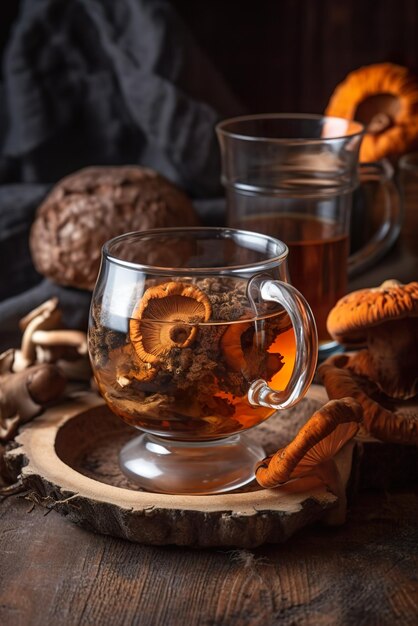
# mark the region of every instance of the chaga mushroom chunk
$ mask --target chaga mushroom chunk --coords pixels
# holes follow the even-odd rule
[[[379,287],[355,291],[342,298],[330,312],[327,321],[328,330],[332,337],[344,345],[353,346],[366,345],[367,351],[352,362],[356,372],[373,380],[386,395],[395,398],[407,399],[415,396],[418,392],[418,281],[404,285],[395,280],[387,280]]]
[[[209,321],[212,311],[210,302],[205,293],[192,284],[172,281],[152,287],[146,290],[141,300],[133,313],[129,325],[129,332],[130,340],[140,360],[147,363],[156,363],[174,348],[186,348],[192,345],[197,333],[197,323]]]
[[[60,284],[89,290],[93,289],[99,269],[102,246],[107,240],[126,232],[147,230],[153,228],[198,225],[199,220],[191,201],[179,188],[153,170],[137,166],[103,167],[85,168],[62,179],[53,189],[38,209],[30,234],[30,248],[35,267],[43,275]]]

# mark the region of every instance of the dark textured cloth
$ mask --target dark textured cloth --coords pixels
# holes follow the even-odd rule
[[[15,184],[0,186],[0,301],[13,296],[41,281],[42,277],[35,271],[30,255],[28,239],[31,226],[37,206],[41,202],[48,190],[48,186],[39,184]]]
[[[91,293],[62,287],[43,279],[33,267],[28,244],[28,235],[37,208],[53,184],[67,174],[89,165],[139,164],[153,168],[181,187],[193,198],[204,223],[217,226],[223,222],[224,201],[220,199],[220,157],[214,128],[218,119],[244,111],[167,0],[23,0],[3,61],[3,82],[0,89],[0,349],[7,348],[12,336],[15,344],[19,341],[18,319],[49,297],[58,295],[67,325],[85,328]]]
[[[219,194],[219,154],[214,127],[219,118],[241,112],[241,107],[167,1],[158,0],[25,0],[4,59],[4,113],[7,117],[2,149],[3,171],[18,173],[24,182],[54,182],[63,176],[86,165],[115,164],[138,164],[152,167],[194,196],[206,197]]]

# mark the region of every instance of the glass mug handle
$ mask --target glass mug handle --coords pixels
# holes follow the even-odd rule
[[[278,303],[282,306],[288,314],[292,323],[296,342],[296,348],[295,361],[291,377],[285,389],[281,391],[274,391],[263,378],[253,382],[248,392],[248,399],[251,404],[278,409],[285,409],[291,407],[303,397],[309,387],[314,375],[317,362],[318,348],[317,330],[314,317],[309,305],[301,293],[291,285],[277,280],[273,280],[260,276],[255,276],[250,281],[248,287],[248,294],[253,307],[257,310],[256,299]]]
[[[378,183],[382,189],[384,198],[382,214],[382,220],[377,231],[365,245],[353,254],[349,256],[348,263],[348,273],[350,277],[356,276],[364,270],[371,266],[385,254],[396,240],[400,232],[402,215],[400,194],[392,178],[391,166],[387,165],[383,162],[377,162],[373,163],[363,163],[359,165],[359,175],[361,184]]]

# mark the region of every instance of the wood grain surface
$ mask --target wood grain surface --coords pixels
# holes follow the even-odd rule
[[[415,626],[418,620],[417,529],[418,497],[417,493],[364,492],[351,510],[345,526],[334,530],[316,526],[301,531],[284,544],[277,546],[268,545],[252,550],[198,550],[174,547],[151,547],[89,533],[71,524],[53,510],[49,514],[20,495],[5,499],[0,506],[0,623],[4,626],[86,625],[116,626],[172,626],[257,625],[368,626]]]
[[[73,522],[92,531],[153,545],[177,544],[187,546],[252,548],[267,542],[282,542],[299,529],[323,517],[337,505],[337,499],[316,476],[310,476],[274,489],[262,489],[255,481],[230,493],[203,495],[183,495],[146,492],[130,481],[122,474],[119,463],[119,450],[137,433],[113,414],[96,393],[78,392],[61,400],[21,430],[5,459],[15,470],[15,474],[38,502],[48,508],[53,507]],[[294,408],[276,414],[247,434],[248,440],[263,447],[266,454],[271,454],[292,439],[297,429],[326,399],[324,388],[313,386],[304,399]],[[338,454],[336,462],[346,483],[350,475],[353,445],[350,441]]]

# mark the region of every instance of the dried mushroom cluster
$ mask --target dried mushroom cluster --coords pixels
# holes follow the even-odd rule
[[[318,369],[330,398],[338,398],[349,395],[359,401],[364,411],[364,427],[367,433],[380,440],[418,445],[418,281],[403,285],[395,280],[384,281],[380,287],[355,291],[341,299],[330,313],[328,319],[328,330],[335,339],[346,346],[367,346],[363,349],[347,354],[330,357]]]
[[[88,361],[86,332],[63,328],[58,300],[54,298],[45,302],[31,312],[20,321],[22,336],[20,349],[10,349],[0,355],[0,441],[6,441],[12,438],[19,426],[39,414],[45,406],[61,396],[69,379],[88,381],[92,375]]]
[[[219,434],[237,431],[265,418],[269,410],[262,407],[251,407],[246,398],[248,387],[255,378],[271,379],[283,366],[283,356],[277,352],[267,352],[279,334],[290,328],[290,320],[283,311],[277,311],[261,321],[258,335],[246,294],[246,281],[226,278],[202,278],[193,283],[173,281],[149,285],[136,305],[129,320],[127,335],[104,327],[106,315],[99,305],[93,308],[93,326],[90,330],[89,339],[96,379],[102,394],[115,411],[130,423],[144,428],[154,419],[161,431],[192,432],[196,435],[212,437]]]
[[[189,198],[178,188],[155,171],[137,166],[102,167],[87,167],[60,180],[38,209],[30,234],[31,253],[35,266],[40,273],[60,284],[89,290],[93,289],[99,269],[102,245],[108,240],[122,233],[162,227],[193,226],[198,224],[198,217]]]
[[[320,478],[340,500],[327,522],[338,524],[344,522],[346,509],[345,486],[335,461],[335,455],[355,436],[364,436],[388,442],[418,445],[418,282],[403,285],[395,280],[387,280],[380,287],[355,291],[342,298],[328,315],[327,326],[331,336],[346,346],[363,350],[330,356],[317,368],[331,400],[312,416],[288,445],[259,463],[256,472],[257,481],[264,487],[272,488],[302,477],[314,475]]]

